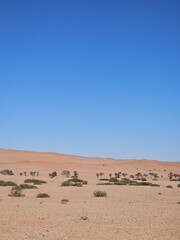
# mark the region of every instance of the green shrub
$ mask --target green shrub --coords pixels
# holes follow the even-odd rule
[[[25,182],[23,183],[32,183],[36,185],[39,185],[47,183],[46,181],[35,179],[27,179],[23,181]]]
[[[83,185],[87,185],[88,183],[88,181],[80,180],[82,179],[72,178],[74,179],[69,179],[65,181],[60,185],[63,186],[73,186],[82,187]]]
[[[159,184],[155,184],[148,182],[145,181],[144,183],[144,181],[142,182],[133,181],[128,184],[131,186],[149,186],[156,187],[160,187],[160,185]]]
[[[151,186],[153,184],[149,182],[138,182],[138,184],[136,185],[141,186]]]
[[[49,194],[45,193],[39,193],[39,195],[38,193],[36,197],[39,198],[49,198],[51,196]]]
[[[63,181],[65,182],[62,182],[61,186],[73,186],[74,184],[72,182],[68,181]]]
[[[97,190],[93,192],[93,195],[96,197],[103,197],[107,196],[107,193],[105,191]]]
[[[67,181],[72,182],[83,182],[83,180],[76,178],[70,178],[72,179],[68,179]]]
[[[37,187],[33,185],[25,184],[20,184],[19,187],[20,185],[21,189],[37,189]]]
[[[0,186],[17,186],[17,184],[13,182],[9,181],[0,181]]]
[[[89,182],[81,179],[73,178],[72,179],[68,179],[67,181],[77,183],[75,182],[83,183],[85,185],[89,184],[87,183]]]

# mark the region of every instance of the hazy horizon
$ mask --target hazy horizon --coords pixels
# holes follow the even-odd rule
[[[124,0],[120,1],[63,1],[49,0],[25,1],[20,0],[8,1],[1,0],[0,5],[0,67],[0,148],[46,152],[55,152],[75,155],[114,158],[153,159],[163,161],[180,161],[180,36],[180,4],[179,0],[141,1]]]

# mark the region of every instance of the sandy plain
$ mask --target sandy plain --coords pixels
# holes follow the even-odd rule
[[[180,190],[177,186],[180,182],[174,181],[170,182],[167,174],[171,171],[180,175],[180,162],[161,162],[153,160],[140,160],[132,159],[116,160],[108,158],[93,158],[83,157],[53,153],[42,153],[4,149],[0,149],[0,170],[7,169],[13,170],[14,176],[0,175],[0,180],[13,181],[18,184],[23,183],[26,178],[32,178],[29,174],[30,171],[40,171],[40,176],[35,178],[46,180],[47,184],[38,186],[38,189],[31,189],[23,190],[25,197],[16,198],[14,197],[8,197],[11,187],[0,187],[0,240],[39,240],[43,239],[52,240],[62,240],[66,239],[73,240],[101,240],[150,240],[154,239],[163,240],[180,240],[180,203]],[[104,177],[108,178],[109,173],[121,171],[129,174],[134,174],[138,172],[149,173],[149,169],[163,177],[157,182],[161,187],[139,186],[96,186],[99,181],[95,174],[99,172],[104,172]],[[66,169],[71,171],[77,170],[81,179],[88,181],[88,185],[81,187],[62,187],[61,183],[67,179],[60,173]],[[100,189],[107,192],[107,197],[97,198],[93,196],[93,192]],[[35,198],[39,192],[45,192],[50,194],[50,198],[42,199]],[[53,171],[57,171],[58,176],[54,178],[49,178],[48,174]],[[20,176],[19,173],[27,171],[28,177]],[[66,204],[61,204],[61,199],[67,199],[70,201]],[[167,185],[172,185],[174,188],[166,188]],[[150,176],[147,181],[151,181]]]

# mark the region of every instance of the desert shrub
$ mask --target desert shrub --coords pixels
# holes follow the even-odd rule
[[[113,177],[109,179],[109,182],[119,182],[119,180],[115,177]]]
[[[69,200],[67,199],[62,199],[61,202],[61,204],[65,204],[69,202]]]
[[[49,198],[51,196],[49,194],[45,193],[39,193],[39,195],[38,193],[36,197],[39,198]]]
[[[70,179],[69,179],[65,181],[60,185],[65,186],[73,186],[82,187],[83,185],[87,185],[88,183],[88,181],[86,181],[76,178],[72,178]]]
[[[104,178],[102,178],[98,180],[102,181],[109,181],[111,179]]]
[[[178,184],[177,187],[180,187],[180,184]]]
[[[73,186],[73,182],[67,181],[63,181],[65,182],[62,182],[61,186]]]
[[[46,181],[35,179],[26,179],[25,178],[24,183],[32,183],[36,185],[39,185],[47,183]]]
[[[95,185],[114,185],[114,183],[106,182],[104,183],[98,183]]]
[[[171,185],[167,185],[166,188],[173,188],[173,186]]]
[[[26,195],[22,194],[22,190],[20,186],[15,186],[11,188],[11,194],[10,194],[7,196],[14,197],[22,197]]]
[[[14,174],[12,170],[5,169],[1,171],[0,170],[0,174],[5,175],[14,175]]]
[[[75,183],[82,183],[83,185],[87,185],[88,183],[88,181],[83,180],[75,178],[71,178],[73,179],[68,179],[67,181]]]
[[[72,179],[68,179],[67,181],[72,182],[81,182],[82,184],[83,180],[75,178],[70,178]]]
[[[158,184],[151,184],[152,187],[160,187],[160,185]]]
[[[153,184],[149,182],[140,182],[136,185],[141,186],[151,186]]]
[[[51,178],[53,178],[57,176],[57,172],[55,171],[49,174],[50,179]]]
[[[105,191],[97,190],[93,192],[94,197],[103,197],[107,196],[107,193]]]
[[[21,189],[37,189],[37,187],[33,185],[25,184],[20,184],[19,187],[20,185]]]
[[[73,186],[82,187],[83,186],[83,182],[76,182],[68,181],[69,180],[62,182],[61,186]]]
[[[141,182],[133,181],[128,184],[131,186],[149,186],[160,187],[160,185],[158,184],[153,184],[149,182],[144,181],[146,182]]]
[[[0,181],[0,186],[17,186],[17,184],[13,182],[9,181]]]

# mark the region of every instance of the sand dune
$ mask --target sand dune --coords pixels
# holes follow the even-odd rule
[[[84,171],[94,171],[98,170],[111,171],[120,169],[130,171],[137,170],[137,168],[144,170],[158,168],[160,169],[165,168],[168,170],[175,170],[180,169],[180,162],[163,162],[155,160],[137,159],[117,159],[107,158],[87,157],[71,155],[62,154],[51,152],[35,152],[18,150],[0,149],[0,167],[6,166],[14,168],[20,167],[21,168],[34,168],[38,167],[38,168],[43,170],[52,169],[56,168],[58,170],[67,169],[72,170],[76,169]]]

